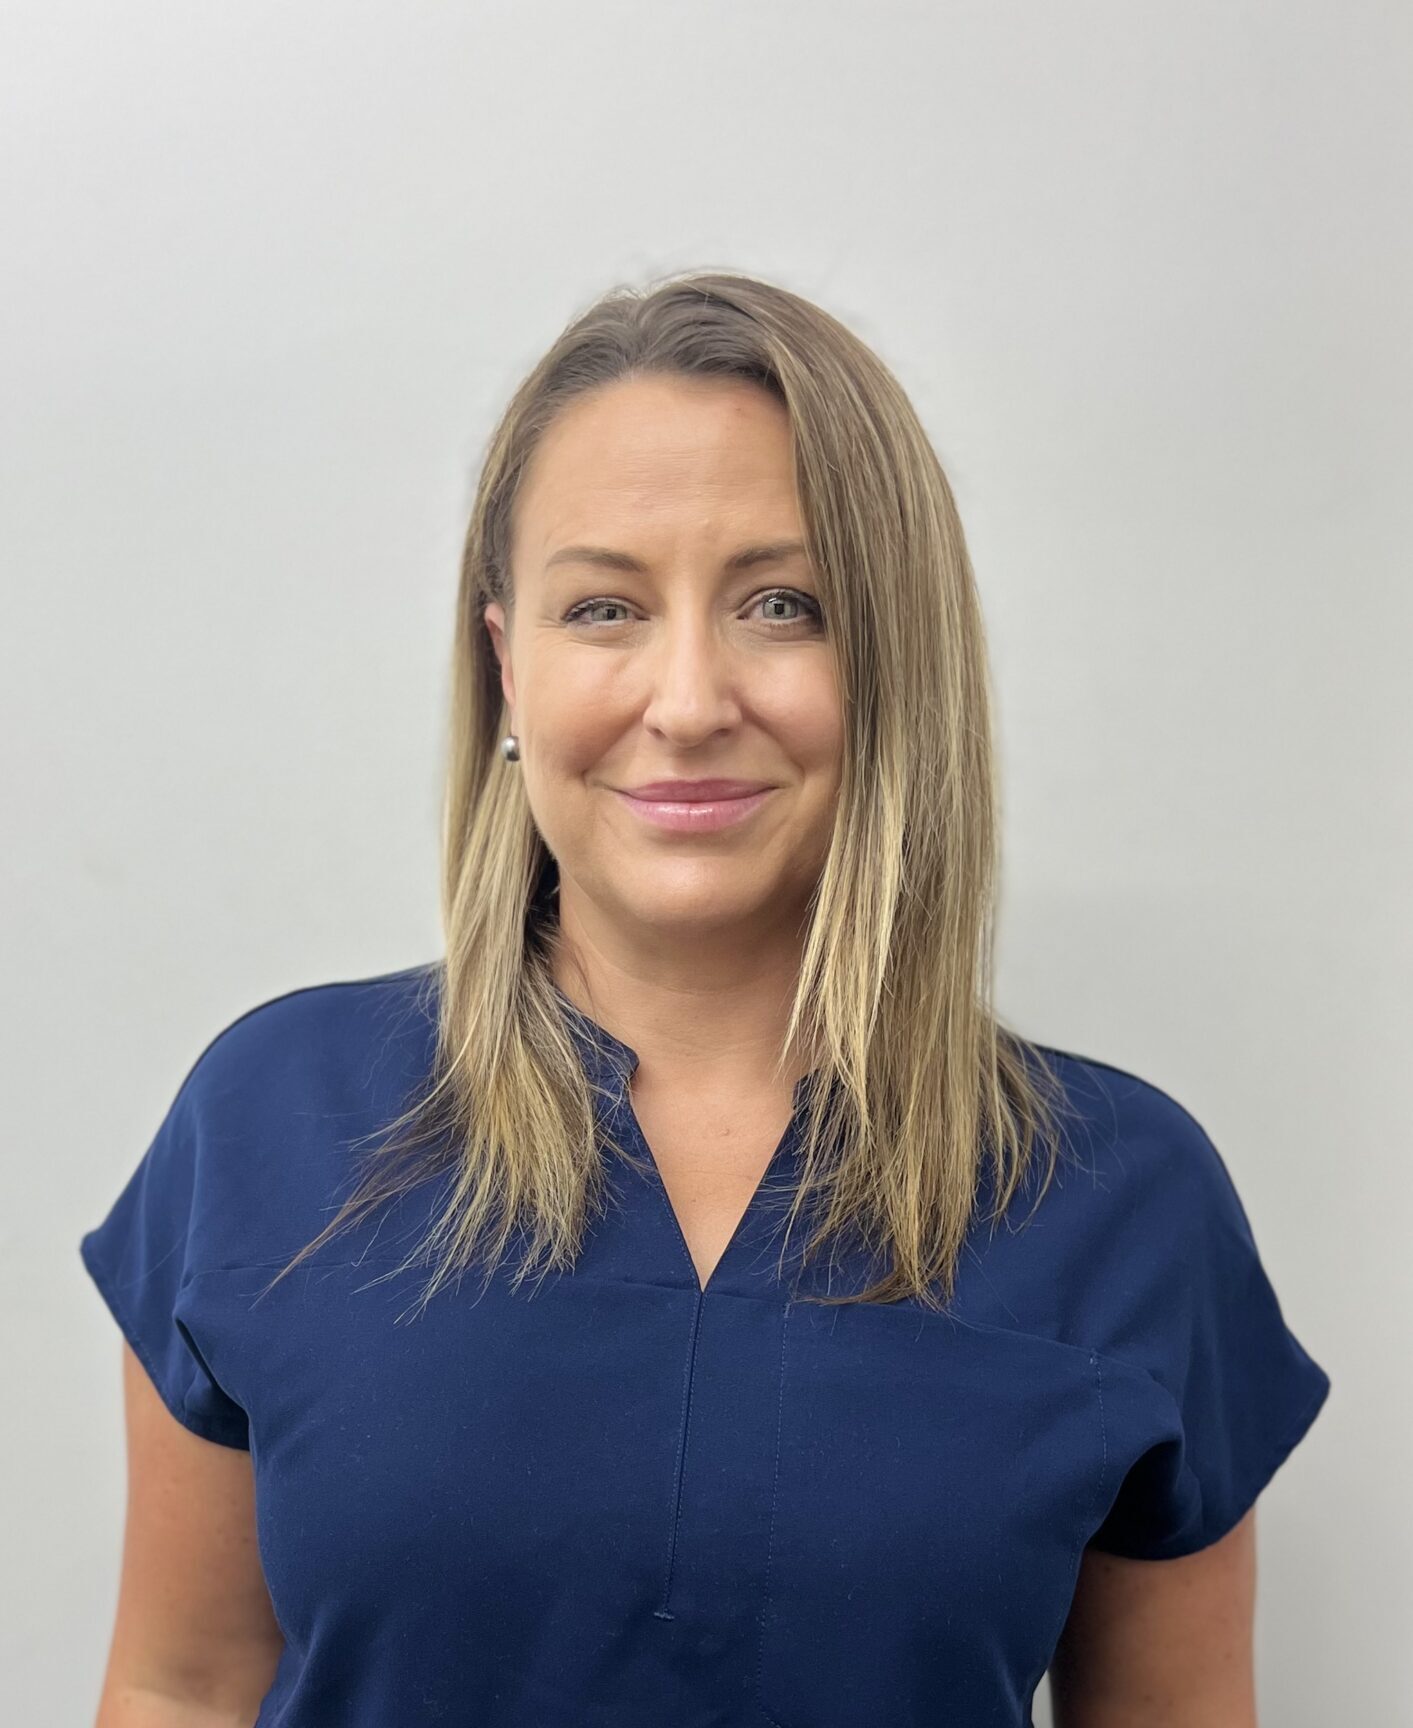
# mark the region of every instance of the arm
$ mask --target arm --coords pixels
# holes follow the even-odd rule
[[[1192,1555],[1161,1561],[1132,1560],[1089,1549],[1084,1553],[1073,1604],[1050,1670],[1054,1728],[1211,1728],[1257,1728],[1253,1652],[1256,1563],[1254,1507],[1225,1537]]]
[[[128,1500],[117,1613],[95,1728],[251,1728],[284,1644],[266,1587],[256,1541],[253,1478],[249,1453],[200,1438],[169,1413],[127,1341],[123,1344],[123,1376],[128,1463]]]

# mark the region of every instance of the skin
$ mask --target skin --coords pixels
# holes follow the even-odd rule
[[[559,987],[590,1012],[639,1052],[641,1089],[754,1097],[779,1088],[770,1075],[800,964],[803,914],[829,844],[842,758],[842,714],[828,633],[808,602],[818,604],[816,579],[803,552],[732,572],[726,559],[748,546],[802,539],[787,413],[766,391],[735,381],[641,378],[610,385],[570,404],[545,434],[520,489],[513,526],[513,617],[496,603],[484,609],[536,824],[560,865],[560,927],[570,959]],[[688,836],[654,829],[621,803],[614,790],[664,778],[761,779],[775,788],[755,814],[732,830]],[[564,548],[582,543],[632,554],[642,572],[547,561]],[[565,615],[585,600],[601,602],[584,618]],[[777,589],[803,598],[769,599]]]
[[[258,1556],[251,1454],[206,1440],[185,1428],[167,1409],[127,1341],[122,1346],[128,1489],[116,1619],[94,1728],[249,1728],[271,1683],[283,1644]]]
[[[1132,1560],[1087,1550],[1083,1557],[1074,1600],[1049,1673],[1054,1728],[1258,1728],[1252,1655],[1256,1584],[1256,1511],[1254,1507],[1227,1536],[1192,1555],[1161,1561]]]

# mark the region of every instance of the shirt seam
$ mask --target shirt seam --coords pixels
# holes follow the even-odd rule
[[[903,1311],[915,1318],[997,1336],[1019,1339],[1098,1359],[1123,1372],[1144,1376],[1166,1392],[1167,1388],[1146,1365],[1084,1343],[1057,1338],[1020,1327],[1008,1327],[920,1309]],[[572,1275],[580,1282],[666,1290],[695,1298],[700,1294],[709,1300],[719,1298],[768,1303],[781,1307],[798,1300],[782,1290],[764,1293],[717,1288],[703,1292],[688,1281],[672,1282],[613,1274],[581,1273]],[[280,1259],[214,1265],[186,1272],[185,1279],[191,1279],[284,1267],[288,1261]],[[313,1262],[316,1269],[384,1268],[400,1263],[396,1255],[357,1260]]]

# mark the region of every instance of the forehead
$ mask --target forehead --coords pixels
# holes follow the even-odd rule
[[[784,406],[762,388],[740,380],[641,378],[616,382],[572,401],[546,430],[524,476],[515,505],[516,532],[527,555],[539,558],[572,539],[602,537],[611,530],[644,532],[667,526],[709,531],[714,522],[734,535],[746,520],[769,518],[771,534],[796,531],[794,454],[789,418]]]

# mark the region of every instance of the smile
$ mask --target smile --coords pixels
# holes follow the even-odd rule
[[[776,788],[767,788],[749,795],[696,802],[667,801],[642,799],[616,789],[613,794],[639,817],[657,827],[675,832],[694,833],[714,832],[743,822],[760,807]]]

